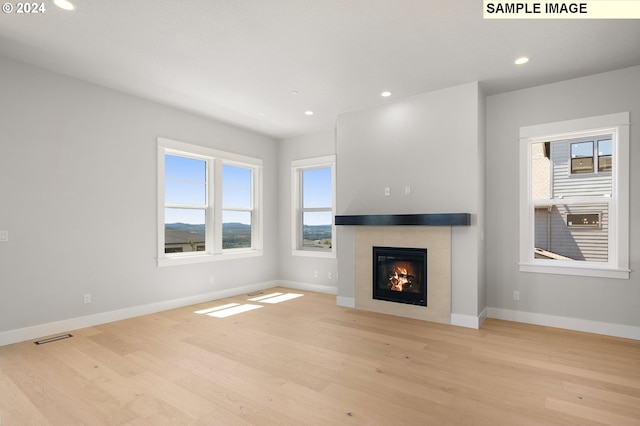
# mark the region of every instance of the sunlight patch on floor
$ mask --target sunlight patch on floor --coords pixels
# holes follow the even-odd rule
[[[212,312],[229,308],[234,307],[240,305],[239,303],[231,303],[219,306],[200,310],[194,312],[194,313],[199,314],[207,314]]]
[[[245,305],[241,305],[217,311],[208,314],[206,315],[218,318],[223,318],[234,315],[246,312],[257,309],[261,308],[264,306],[248,304],[243,304]]]
[[[265,303],[274,304],[294,299],[303,296],[303,294],[289,293],[285,294],[283,294],[261,300],[262,303]]]
[[[263,305],[232,303],[203,309],[195,311],[193,313],[206,315],[218,318],[223,318],[234,315],[250,311],[264,307]],[[305,294],[291,293],[283,293],[277,292],[248,299],[248,301],[270,304],[274,304],[294,299],[302,296]]]
[[[260,296],[249,299],[249,301],[260,301],[264,299],[270,298],[276,296],[282,295],[284,293],[275,292],[277,293],[272,293],[265,295]]]

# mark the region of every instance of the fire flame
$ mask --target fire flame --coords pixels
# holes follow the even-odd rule
[[[410,284],[409,276],[405,268],[396,267],[393,271],[389,276],[389,281],[391,286],[390,290],[402,292],[405,285]]]

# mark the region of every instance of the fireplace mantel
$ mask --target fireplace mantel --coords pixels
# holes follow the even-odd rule
[[[400,214],[378,215],[339,215],[335,216],[335,225],[354,225],[377,226],[403,226],[407,225],[426,226],[470,226],[470,213],[435,213],[433,214]]]

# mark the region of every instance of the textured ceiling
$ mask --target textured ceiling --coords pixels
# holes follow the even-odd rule
[[[39,15],[0,14],[0,54],[84,80],[214,118],[280,138],[332,129],[338,114],[468,82],[480,81],[488,95],[640,64],[640,20],[483,20],[481,0],[184,0],[76,0],[76,12],[64,12],[45,0],[47,11]],[[514,66],[515,57],[526,55],[532,59],[526,66]],[[378,94],[385,89],[394,93],[386,100]],[[303,114],[307,109],[316,112],[312,117]]]

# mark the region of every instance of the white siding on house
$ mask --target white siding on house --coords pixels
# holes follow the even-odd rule
[[[535,244],[537,248],[541,248],[577,260],[606,262],[608,258],[608,205],[604,203],[574,204],[569,203],[552,205],[550,209],[544,208],[537,208],[535,213]],[[570,153],[572,140],[552,142],[550,151],[552,175],[551,184],[551,198],[556,200],[582,197],[607,196],[611,194],[612,186],[611,172],[572,174],[570,168]],[[595,226],[570,226],[568,219],[568,214],[589,214],[591,213],[600,214],[600,223]],[[533,171],[541,167],[534,164]],[[535,154],[532,161],[537,161]]]
[[[611,172],[607,172],[580,174],[571,174],[570,167],[570,146],[573,141],[559,141],[551,144],[551,157],[553,168],[553,173],[552,188],[553,198],[568,197],[592,197],[599,194],[606,195],[611,195]]]
[[[556,205],[552,207],[550,214],[550,234],[549,251],[563,255],[575,260],[596,261],[606,262],[608,258],[608,216],[606,204],[592,204],[590,205]],[[570,227],[567,223],[567,214],[592,213],[601,213],[601,223],[599,227]]]

